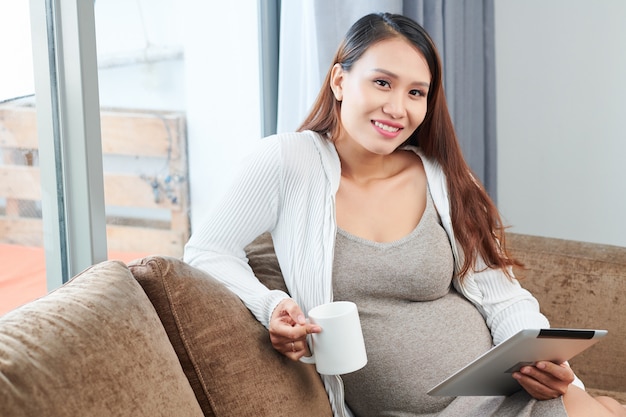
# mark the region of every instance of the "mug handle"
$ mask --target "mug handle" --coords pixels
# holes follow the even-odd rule
[[[299,359],[299,361],[304,363],[307,364],[315,364],[315,356],[313,355],[309,356],[304,356]]]

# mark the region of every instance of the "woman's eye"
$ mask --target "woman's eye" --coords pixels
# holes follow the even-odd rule
[[[424,91],[418,89],[414,89],[409,92],[410,95],[417,96],[424,96],[426,95]]]
[[[390,85],[390,83],[388,81],[384,80],[375,80],[375,83],[380,86],[383,87],[389,87]]]

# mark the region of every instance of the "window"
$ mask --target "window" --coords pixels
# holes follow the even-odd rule
[[[0,7],[0,55],[5,63],[12,64],[0,66],[0,265],[0,314],[46,293],[45,266],[44,260],[41,197],[41,190],[39,178],[39,158],[35,117],[34,84],[29,11],[28,2],[1,2]]]
[[[188,181],[186,136],[184,51],[182,42],[181,3],[173,0],[107,0],[95,2],[96,41],[98,53],[99,98],[101,109],[101,135],[103,154],[104,186],[108,254],[110,258],[128,261],[151,254],[181,257],[184,244],[189,236]]]
[[[31,94],[33,81],[38,95],[0,103],[0,110],[9,105],[30,121],[21,124],[32,132],[28,145],[20,145],[18,154],[33,175],[19,178],[19,195],[0,195],[0,245],[28,234],[34,243],[18,245],[34,249],[39,257],[28,255],[27,262],[15,262],[21,269],[14,272],[13,292],[0,291],[12,304],[0,303],[0,314],[28,300],[14,298],[21,293],[33,298],[57,287],[87,266],[111,257],[125,261],[149,254],[179,256],[190,231],[190,212],[195,211],[199,222],[224,188],[243,150],[261,137],[258,40],[258,0],[223,4],[218,17],[213,3],[181,3],[174,0],[98,0],[94,2],[48,0],[44,2],[22,2],[0,6],[0,24],[6,19],[17,23],[18,7],[26,20],[22,28],[32,27],[32,50],[34,74],[30,76]],[[25,291],[24,267],[38,264],[39,293]],[[19,202],[21,223],[2,222],[17,196],[26,202]],[[20,42],[19,49],[30,49],[31,43],[10,32],[1,42]],[[7,142],[2,137],[8,122],[0,118],[0,145]],[[23,225],[27,221],[38,224],[38,234]],[[0,189],[4,191],[11,185],[17,182],[3,180]],[[235,23],[221,16],[238,16]],[[193,210],[187,196],[195,195]],[[9,152],[2,150],[0,164]],[[5,175],[6,167],[0,165],[0,174]],[[228,38],[228,42],[211,42]]]

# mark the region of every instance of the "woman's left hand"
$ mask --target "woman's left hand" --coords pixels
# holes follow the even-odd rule
[[[513,373],[513,376],[528,393],[536,399],[541,400],[553,399],[563,395],[567,392],[569,386],[575,379],[574,373],[567,363],[557,364],[547,361],[540,361],[533,365],[523,366],[519,372]]]

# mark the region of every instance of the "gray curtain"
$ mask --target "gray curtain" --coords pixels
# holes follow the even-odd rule
[[[340,41],[351,24],[360,17],[371,12],[385,12],[400,13],[412,18],[424,26],[436,43],[443,61],[444,73],[444,87],[451,114],[463,152],[471,168],[485,185],[492,198],[496,200],[497,180],[496,139],[494,13],[494,0],[366,0],[354,1],[316,0],[312,2],[316,30],[319,71],[322,79],[330,65],[333,55]],[[292,19],[296,17],[282,14],[281,19]],[[281,54],[281,59],[289,58]],[[281,37],[290,35],[283,33]]]

